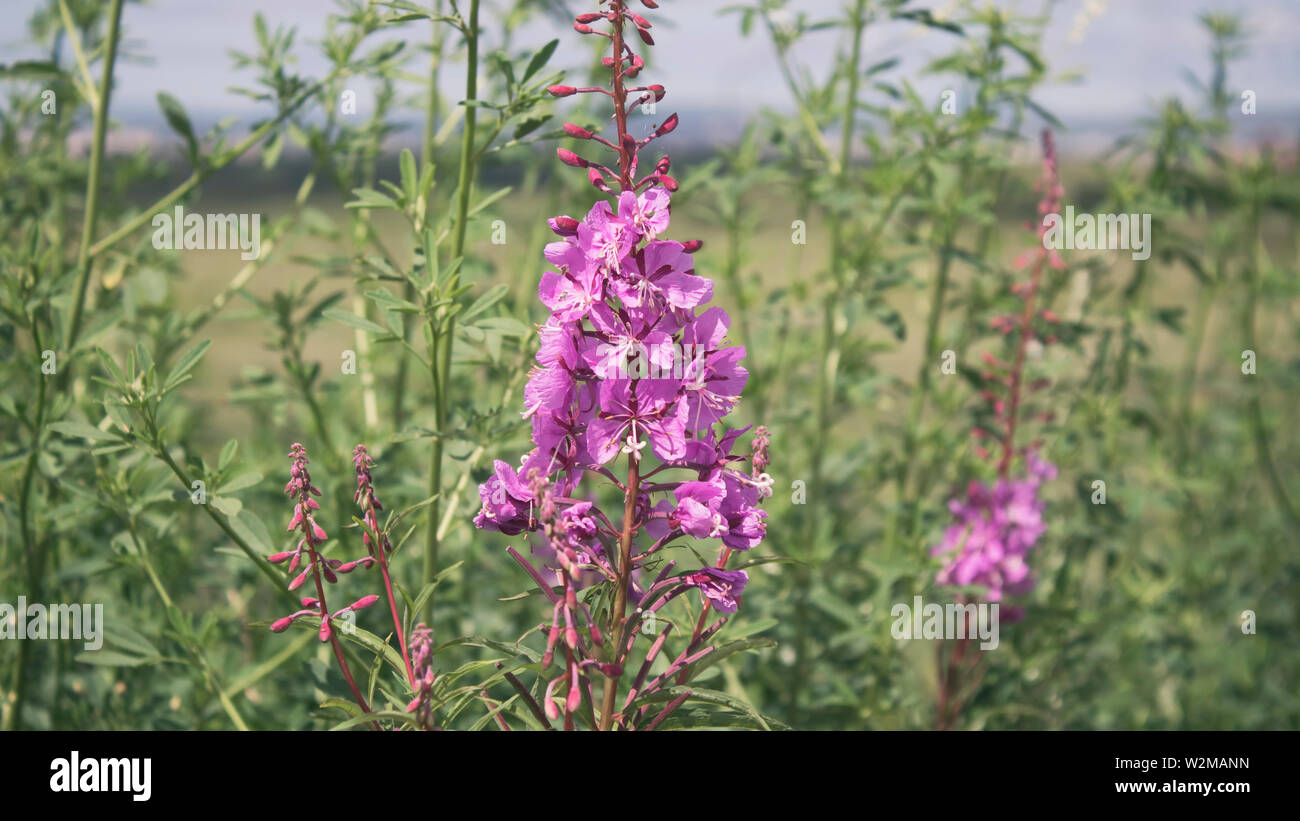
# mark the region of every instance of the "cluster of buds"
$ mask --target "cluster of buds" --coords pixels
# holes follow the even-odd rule
[[[754,439],[752,441],[751,474],[759,491],[760,498],[770,498],[772,494],[772,485],[774,481],[770,475],[766,473],[767,466],[771,463],[768,451],[770,446],[770,439],[767,427],[759,424],[755,429]]]
[[[543,669],[551,668],[557,646],[562,646],[565,659],[564,671],[549,682],[545,692],[544,705],[547,717],[553,721],[561,715],[554,696],[558,688],[566,687],[564,712],[566,728],[571,728],[573,715],[581,704],[583,680],[580,676],[580,667],[592,663],[606,675],[617,674],[616,666],[581,658],[588,655],[577,626],[585,622],[590,640],[595,647],[603,645],[603,635],[593,620],[586,604],[578,600],[577,591],[588,568],[596,566],[604,576],[613,579],[617,576],[609,566],[595,537],[598,528],[589,502],[577,502],[560,511],[554,499],[551,483],[533,468],[527,477],[537,505],[537,519],[550,551],[554,554],[556,565],[553,569],[560,594],[552,593],[553,609],[546,650],[542,660]]]
[[[979,440],[996,439],[1001,446],[999,473],[1005,475],[1015,453],[1014,436],[1023,393],[1040,391],[1049,384],[1045,378],[1026,383],[1023,376],[1026,352],[1031,345],[1040,346],[1055,343],[1057,339],[1056,327],[1061,319],[1050,309],[1036,309],[1035,304],[1044,268],[1062,269],[1066,266],[1060,255],[1043,241],[1047,228],[1043,217],[1060,212],[1064,189],[1059,180],[1056,149],[1051,130],[1044,130],[1042,137],[1043,160],[1041,176],[1034,186],[1041,196],[1037,206],[1040,224],[1028,227],[1035,232],[1040,242],[1018,256],[1014,264],[1018,270],[1032,265],[1030,279],[1013,283],[1009,290],[1024,305],[1019,312],[997,315],[990,321],[991,327],[1014,345],[1013,358],[1008,362],[988,352],[982,353],[983,369],[980,376],[985,387],[980,391],[992,417],[988,425],[976,425],[971,432]],[[982,442],[976,446],[976,453],[983,458],[991,458],[994,452]],[[1051,413],[1045,412],[1037,414],[1039,421],[1050,421]],[[995,435],[991,430],[1002,431]]]
[[[314,512],[320,509],[315,497],[321,493],[312,483],[308,467],[309,461],[305,447],[296,442],[288,455],[292,461],[289,481],[283,491],[295,501],[293,514],[287,532],[300,531],[301,537],[295,549],[270,555],[267,560],[276,565],[287,561],[291,573],[306,561],[304,569],[289,582],[288,590],[297,590],[311,577],[315,580],[317,596],[300,598],[303,609],[273,622],[270,629],[274,632],[283,632],[296,620],[305,616],[318,616],[320,620],[320,641],[329,641],[332,636],[331,622],[345,615],[372,606],[379,596],[368,595],[332,613],[328,609],[323,582],[337,583],[337,573],[347,573],[359,567],[368,567],[375,562],[370,556],[347,562],[336,559],[324,559],[318,550],[328,539],[327,533],[315,520]]]
[[[382,544],[384,555],[391,553],[392,547],[386,533],[381,530],[377,518],[377,512],[384,509],[375,493],[370,470],[375,464],[364,445],[358,444],[353,450],[353,460],[356,476],[356,490],[354,494],[354,502],[362,509],[364,521],[368,531],[376,533]],[[363,542],[370,556],[376,556],[375,548],[368,532],[363,532]]]
[[[434,720],[431,698],[432,690],[436,677],[433,662],[433,651],[434,645],[432,629],[422,623],[414,628],[411,633],[414,673],[413,688],[416,696],[407,704],[407,712],[415,714],[418,725],[425,730],[434,730]]]
[[[571,138],[595,142],[617,152],[620,167],[616,170],[563,148],[557,150],[558,158],[567,165],[587,170],[590,183],[601,192],[610,193],[616,184],[622,191],[638,191],[656,184],[671,192],[677,191],[678,182],[669,174],[671,163],[666,153],[656,163],[651,172],[637,180],[638,152],[653,141],[674,131],[679,121],[675,112],[654,126],[647,136],[637,139],[626,133],[627,107],[662,101],[666,93],[662,84],[628,85],[644,69],[644,59],[633,52],[623,35],[629,23],[646,46],[654,46],[650,21],[628,9],[625,0],[608,0],[608,9],[602,12],[581,14],[575,19],[574,28],[580,34],[604,37],[612,41],[612,56],[603,58],[603,65],[611,70],[611,85],[584,87],[553,85],[547,89],[555,98],[587,93],[606,94],[618,103],[613,119],[619,135],[612,141],[593,131],[573,123],[566,123],[563,130]],[[610,32],[595,28],[592,24],[604,21],[612,24]],[[648,8],[658,8],[657,4],[648,0],[640,0]]]

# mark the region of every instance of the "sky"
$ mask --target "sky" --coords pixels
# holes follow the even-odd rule
[[[1037,99],[1069,126],[1075,137],[1118,134],[1151,111],[1155,100],[1189,90],[1184,70],[1206,75],[1208,39],[1195,19],[1202,10],[1235,11],[1244,15],[1253,35],[1250,55],[1233,66],[1230,86],[1255,91],[1258,114],[1251,124],[1263,134],[1295,136],[1300,122],[1300,0],[1062,0],[1054,5],[1046,48],[1053,74],[1082,73],[1082,81],[1051,83]],[[182,100],[201,129],[229,115],[252,120],[265,112],[226,88],[247,83],[249,76],[232,70],[229,49],[251,50],[253,13],[261,11],[270,23],[296,26],[299,31],[299,72],[321,75],[326,63],[313,51],[326,14],[336,8],[331,0],[151,0],[144,4],[127,4],[123,22],[127,42],[113,101],[115,114],[128,128],[144,131],[161,129],[154,96],[164,90]],[[662,0],[660,10],[652,14],[658,41],[647,76],[669,88],[667,106],[695,117],[696,133],[712,139],[732,136],[748,117],[763,108],[788,109],[790,105],[768,41],[759,33],[742,38],[736,17],[719,15],[720,10],[741,0]],[[900,56],[906,73],[922,93],[938,98],[946,83],[915,76],[918,66],[952,46],[953,38],[911,25],[868,30],[863,47],[870,62]],[[0,62],[34,56],[26,39],[25,20],[41,0],[0,0]],[[839,44],[838,34],[813,34],[796,53],[798,61],[823,77]],[[516,44],[525,49],[559,36],[563,44],[577,39],[562,19],[538,19],[516,34]],[[843,7],[845,0],[790,0],[789,8],[822,20]],[[1043,7],[1043,0],[997,0],[997,5],[1034,13]],[[388,36],[425,37],[429,27],[412,24]],[[451,94],[462,81],[459,67],[448,67],[444,81]],[[577,49],[568,52],[567,67],[576,68],[591,52]],[[943,12],[958,5],[955,0],[914,3]],[[585,10],[591,3],[569,2],[572,9]],[[490,27],[490,11],[484,11],[483,23]]]

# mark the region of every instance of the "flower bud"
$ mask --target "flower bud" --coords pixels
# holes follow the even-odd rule
[[[547,697],[544,702],[544,708],[546,716],[551,720],[555,720],[559,718],[559,709],[553,698]]]
[[[661,101],[666,93],[664,86],[658,84],[654,84],[647,87],[647,89],[654,94],[656,102]]]
[[[375,604],[379,599],[378,595],[372,594],[363,597],[352,604],[350,607],[353,611],[367,608]]]
[[[273,622],[270,627],[270,630],[275,633],[281,633],[288,629],[294,620],[292,616],[287,616]]]
[[[683,243],[683,251],[689,254],[693,254],[699,250],[703,245],[702,240],[691,240]]]
[[[287,551],[285,552],[276,553],[267,557],[267,561],[273,564],[280,564],[296,555],[294,551]]]
[[[564,85],[552,85],[546,89],[551,95],[558,98],[570,96],[576,93],[576,88]]]
[[[574,167],[585,168],[589,167],[590,163],[573,152],[559,147],[557,150],[557,155],[561,161],[567,165]]]
[[[588,169],[589,173],[589,180],[594,187],[603,192],[609,192],[611,189],[597,169],[593,167]]]
[[[563,128],[564,132],[569,136],[577,139],[590,140],[593,136],[592,132],[573,123],[564,123]]]
[[[576,22],[583,24],[588,24],[596,21],[602,18],[604,15],[597,13],[584,13],[576,16]]]
[[[665,135],[675,130],[679,122],[678,114],[672,113],[654,132],[654,136],[657,137]]]
[[[565,216],[558,216],[548,220],[548,223],[553,231],[558,235],[563,236],[576,236],[579,225],[579,221],[571,217]]]
[[[566,710],[571,713],[576,711],[581,706],[581,690],[578,688],[570,687],[566,701]]]
[[[595,30],[589,26],[575,21],[573,26],[574,30],[581,34],[592,34]]]
[[[292,580],[288,587],[290,591],[295,590],[304,584],[311,568],[306,568],[299,575]]]

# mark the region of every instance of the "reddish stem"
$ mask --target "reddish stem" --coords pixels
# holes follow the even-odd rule
[[[623,75],[625,45],[623,35],[624,3],[620,0],[610,2],[612,31],[612,93],[619,159],[619,183],[623,191],[634,190],[632,175],[635,156],[635,142],[630,140],[627,130],[626,90]],[[611,617],[610,636],[621,638],[626,611],[627,589],[631,573],[631,550],[640,480],[637,452],[629,453],[627,479],[625,490],[624,520],[621,534],[614,607]],[[613,727],[617,685],[621,674],[621,658],[613,658],[620,671],[620,675],[607,675],[605,685],[600,723],[602,731]],[[614,654],[620,654],[622,645],[621,640],[614,643]]]
[[[385,539],[386,534],[378,529],[378,519],[372,495],[368,504],[371,521],[375,527],[374,541],[389,604],[391,615],[411,688],[415,689],[415,678],[400,617],[398,612],[386,558]]]
[[[998,467],[999,476],[1007,475],[1014,452],[1014,439],[1021,394],[1023,369],[1027,346],[1032,333],[1032,322],[1035,299],[1041,277],[1045,253],[1041,253],[1036,257],[1021,319],[1021,326],[1014,365],[1012,370],[1006,421],[1007,426],[1003,442],[1003,454]]]
[[[330,626],[329,639],[342,673],[357,703],[365,713],[372,712],[369,707],[356,684],[346,660],[333,627]],[[320,571],[320,562],[323,561],[310,540],[310,535],[308,535],[308,546],[314,580],[318,595],[318,604],[320,608],[322,624],[326,624],[329,619],[329,612]],[[311,526],[304,516],[304,533]],[[382,729],[376,721],[374,727],[378,729]]]

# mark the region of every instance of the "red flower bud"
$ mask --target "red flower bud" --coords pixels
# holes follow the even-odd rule
[[[577,23],[588,24],[594,22],[602,18],[603,15],[596,13],[585,13],[577,16],[576,19]]]
[[[293,621],[293,616],[286,616],[272,623],[270,627],[270,630],[275,633],[279,633],[283,632],[289,628]]]
[[[641,39],[646,45],[653,46],[655,43],[653,38],[648,31],[642,28],[637,28],[637,32]]]
[[[296,554],[292,551],[277,553],[267,557],[267,561],[273,564],[278,564],[284,562]]]
[[[671,176],[664,174],[659,174],[659,182],[670,192],[676,192],[678,189],[678,182]]]
[[[579,22],[575,22],[573,27],[578,33],[585,34],[589,34],[594,33],[594,29],[589,26]]]
[[[573,152],[566,149],[561,148],[557,150],[557,155],[562,162],[569,166],[583,168],[589,167],[590,163]]]
[[[564,132],[569,136],[578,139],[590,140],[593,136],[592,132],[573,123],[564,123],[563,128]]]
[[[577,230],[580,224],[578,220],[567,216],[557,216],[547,221],[554,232],[561,236],[576,236]]]
[[[551,95],[558,98],[570,96],[576,93],[577,89],[573,87],[564,85],[551,85],[547,90]]]
[[[699,250],[702,246],[702,240],[691,240],[683,243],[683,249],[687,254],[692,254]]]
[[[655,130],[654,135],[656,137],[662,136],[672,132],[678,126],[679,120],[677,113],[673,113]]]
[[[593,167],[588,169],[589,173],[589,180],[594,187],[603,192],[610,192],[609,186],[597,169]],[[572,570],[576,577],[578,570],[576,564]]]
[[[655,97],[655,101],[657,102],[662,100],[666,93],[665,88],[659,84],[654,84],[647,87],[647,90],[653,93]]]
[[[379,597],[375,593],[361,598],[350,606],[353,611],[367,608],[373,605],[378,601]]]

